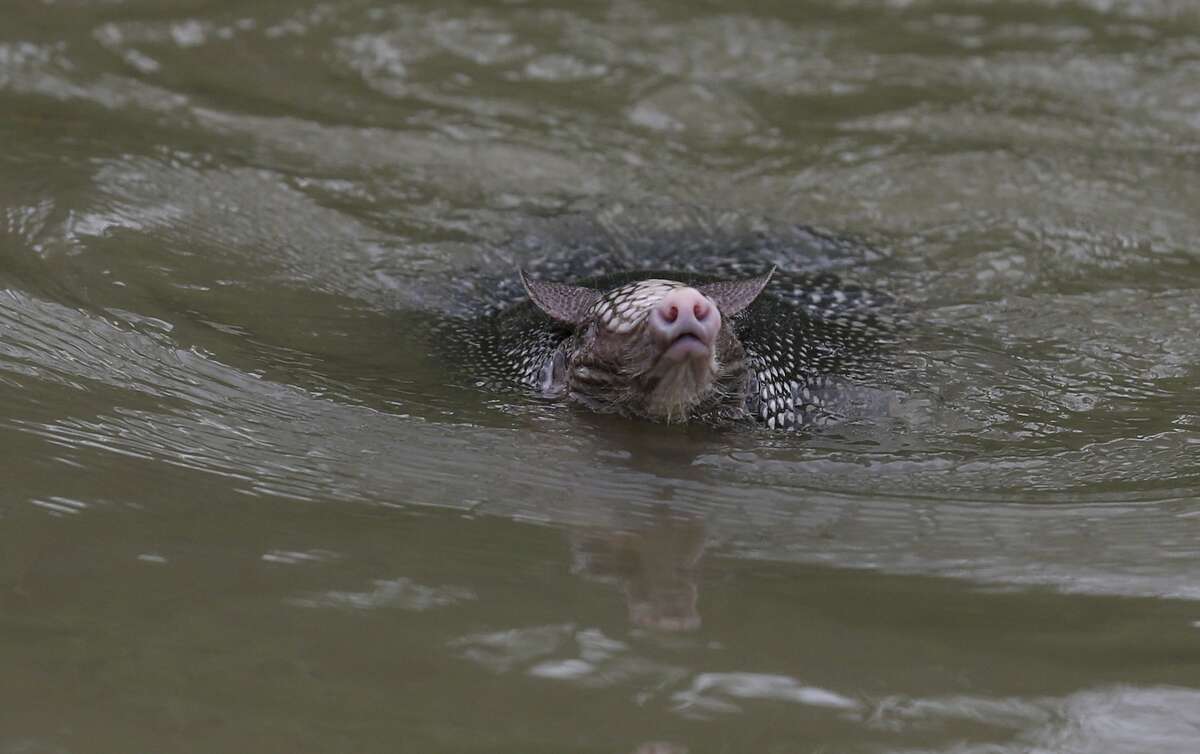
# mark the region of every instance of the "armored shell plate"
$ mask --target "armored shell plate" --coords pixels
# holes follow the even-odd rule
[[[653,305],[669,292],[686,284],[678,281],[651,278],[622,285],[607,291],[592,309],[593,313],[608,331],[619,333],[630,332],[644,322]]]

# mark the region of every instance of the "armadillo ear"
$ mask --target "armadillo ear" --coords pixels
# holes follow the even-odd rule
[[[559,283],[531,280],[524,270],[520,270],[521,280],[532,302],[541,310],[553,319],[575,326],[579,325],[586,321],[589,309],[602,298],[600,292],[589,288]]]
[[[698,290],[715,302],[723,315],[730,316],[737,314],[751,304],[760,294],[768,283],[777,268],[773,267],[766,274],[758,277],[744,280],[726,281],[720,281],[699,286]]]

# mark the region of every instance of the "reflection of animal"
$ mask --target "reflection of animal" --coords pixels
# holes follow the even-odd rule
[[[698,607],[699,585],[699,566],[705,547],[705,525],[703,517],[675,512],[665,506],[659,506],[649,515],[635,515],[618,527],[582,527],[572,530],[570,536],[573,560],[572,571],[593,579],[619,582],[625,595],[630,620],[633,625],[665,631],[690,631],[699,628],[702,622]]]
[[[495,308],[487,317],[457,321],[454,333],[443,334],[480,386],[528,388],[548,398],[564,398],[597,411],[667,422],[699,421],[716,424],[756,420],[772,428],[789,428],[837,419],[846,387],[869,374],[885,327],[875,311],[881,299],[867,290],[841,286],[833,276],[774,275],[771,270],[750,278],[721,278],[681,272],[619,272],[594,277],[578,285],[540,280],[522,272],[521,279],[529,301]]]

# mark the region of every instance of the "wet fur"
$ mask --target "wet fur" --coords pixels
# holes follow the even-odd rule
[[[565,387],[569,397],[597,411],[674,423],[702,420],[727,421],[739,419],[748,415],[737,399],[745,393],[750,376],[745,363],[742,345],[724,322],[715,342],[708,380],[702,382],[694,378],[691,364],[683,363],[675,366],[666,377],[655,374],[661,351],[648,336],[644,323],[628,333],[611,333],[594,323],[562,344],[566,361]],[[663,380],[679,383],[673,386]]]

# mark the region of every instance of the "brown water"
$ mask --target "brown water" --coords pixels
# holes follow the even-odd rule
[[[962,754],[1194,754],[1200,751],[1200,10],[1191,0],[930,0],[718,3],[443,3],[7,0],[0,16],[0,752],[931,752]],[[878,252],[820,261],[902,300],[910,315],[887,416],[806,436],[681,430],[610,420],[458,385],[419,338],[431,315],[456,307],[454,277],[473,267],[514,263],[564,244],[633,245],[645,237],[784,239],[798,221],[867,240]]]

